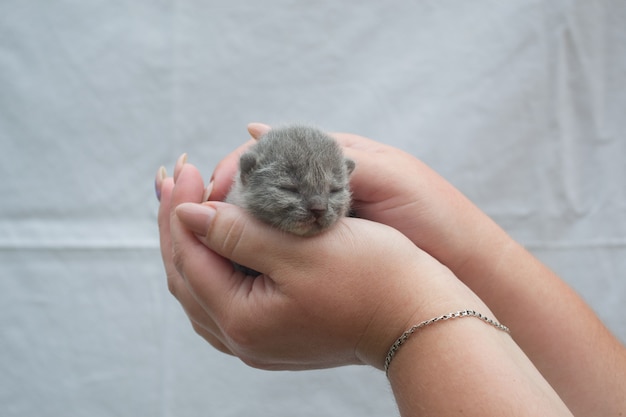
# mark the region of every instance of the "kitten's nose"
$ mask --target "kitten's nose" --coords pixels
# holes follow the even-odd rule
[[[314,199],[309,202],[309,210],[313,216],[317,219],[321,217],[326,213],[327,209],[327,203],[323,201],[320,199]]]

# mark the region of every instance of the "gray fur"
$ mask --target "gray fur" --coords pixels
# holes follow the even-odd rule
[[[296,125],[273,129],[259,139],[257,143],[240,157],[240,167],[226,201],[244,208],[258,219],[284,231],[303,236],[310,236],[321,232],[331,226],[341,217],[347,215],[350,208],[349,176],[355,167],[355,163],[343,155],[341,148],[335,140],[317,128]]]

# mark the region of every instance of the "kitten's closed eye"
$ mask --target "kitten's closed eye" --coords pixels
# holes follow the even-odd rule
[[[276,187],[279,189],[286,192],[293,193],[299,193],[299,189],[297,185],[289,183],[287,184],[282,184]]]

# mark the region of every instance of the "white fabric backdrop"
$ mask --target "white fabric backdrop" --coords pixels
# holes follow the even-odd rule
[[[626,317],[623,312],[626,264],[626,2],[619,0],[511,0],[384,2],[343,1],[303,2],[284,0],[268,3],[245,0],[226,2],[191,0],[151,1],[5,0],[0,3],[0,409],[3,416],[244,416],[377,416],[398,414],[383,373],[362,367],[297,373],[257,371],[216,351],[194,334],[180,307],[167,291],[158,250],[153,177],[159,165],[172,163],[183,152],[209,176],[218,160],[246,139],[245,123],[314,122],[328,130],[355,132],[407,150],[433,166],[577,289],[622,340],[626,339]]]

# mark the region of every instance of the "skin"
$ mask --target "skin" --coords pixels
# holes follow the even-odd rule
[[[466,415],[570,415],[561,398],[576,415],[617,415],[625,409],[623,392],[626,358],[621,345],[574,292],[514,241],[452,186],[418,160],[398,150],[354,135],[336,134],[346,155],[357,162],[350,181],[359,219],[345,218],[329,231],[313,238],[289,237],[255,221],[239,208],[221,203],[236,170],[238,157],[250,141],[225,158],[217,167],[207,191],[197,170],[181,157],[171,179],[160,169],[156,184],[161,196],[159,219],[162,253],[170,289],[190,317],[194,329],[218,350],[238,356],[249,365],[266,369],[308,369],[359,363],[381,368],[388,348],[400,334],[414,323],[451,311],[471,307],[509,326],[515,339],[474,319],[459,319],[433,325],[413,336],[399,351],[390,368],[390,380],[402,415],[452,415],[461,411]],[[254,280],[234,270],[228,258],[265,273]],[[248,128],[254,138],[270,127],[253,123]],[[463,346],[463,356],[448,347]],[[212,202],[198,205],[208,194]]]

